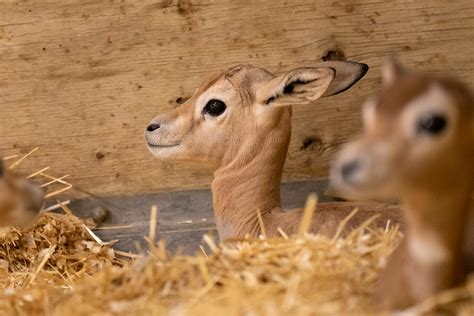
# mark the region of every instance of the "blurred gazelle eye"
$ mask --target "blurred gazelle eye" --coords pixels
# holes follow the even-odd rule
[[[418,120],[416,128],[417,130],[417,134],[437,135],[443,132],[447,125],[447,121],[446,117],[442,114],[438,113],[431,113],[422,115]]]
[[[218,116],[222,114],[226,109],[226,106],[224,102],[220,100],[216,99],[211,99],[206,105],[203,110],[203,113],[208,114],[212,116]]]

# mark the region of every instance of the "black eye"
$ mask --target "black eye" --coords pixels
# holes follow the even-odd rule
[[[220,115],[226,110],[226,106],[224,102],[220,100],[215,99],[211,99],[206,105],[203,110],[203,113],[206,113],[212,116],[218,116]]]
[[[441,133],[446,127],[447,125],[447,121],[445,117],[443,115],[439,114],[426,114],[428,115],[424,115],[418,120],[417,125],[417,132],[420,133],[425,133],[429,134],[434,135]]]

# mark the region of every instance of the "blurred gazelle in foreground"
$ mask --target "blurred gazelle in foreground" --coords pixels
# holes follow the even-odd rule
[[[156,117],[147,127],[145,136],[148,148],[153,155],[163,160],[188,160],[203,161],[215,167],[212,191],[217,228],[221,239],[249,236],[257,236],[262,233],[257,211],[261,211],[261,220],[268,236],[279,236],[278,227],[288,234],[297,233],[303,214],[303,209],[284,211],[281,204],[280,187],[283,166],[286,158],[291,132],[291,106],[299,106],[313,103],[320,98],[335,95],[348,89],[364,75],[368,69],[366,65],[353,62],[332,61],[320,63],[310,67],[297,68],[277,76],[263,69],[247,65],[233,67],[203,83],[195,93],[186,103],[166,114]],[[352,219],[348,226],[356,226],[375,214],[382,213],[381,223],[398,217],[398,208],[369,203],[320,203],[309,230],[325,234],[334,234],[340,222],[357,206],[360,210]]]
[[[15,175],[8,171],[3,166],[2,160],[0,157],[0,227],[15,225],[26,225],[33,221],[42,208],[44,203],[44,194],[41,188],[30,181],[19,176]]]
[[[331,174],[332,186],[346,196],[351,196],[357,199],[399,199],[402,203],[407,227],[406,238],[392,256],[380,280],[376,291],[377,301],[390,308],[404,308],[433,294],[463,281],[467,273],[473,269],[474,261],[473,193],[474,183],[474,115],[473,94],[466,86],[453,80],[404,71],[393,61],[386,64],[383,70],[383,86],[380,93],[366,104],[363,111],[364,133],[361,138],[348,144],[341,152],[333,166]]]

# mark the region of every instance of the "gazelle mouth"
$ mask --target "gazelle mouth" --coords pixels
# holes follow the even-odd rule
[[[147,145],[151,148],[170,148],[179,146],[182,143],[178,142],[180,143],[170,144],[153,144],[147,143]]]

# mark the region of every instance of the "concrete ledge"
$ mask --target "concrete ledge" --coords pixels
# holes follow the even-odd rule
[[[109,210],[110,216],[102,226],[131,225],[130,228],[99,230],[95,233],[105,241],[119,239],[116,248],[125,251],[137,251],[136,242],[140,243],[143,247],[145,243],[143,237],[148,234],[148,225],[151,205],[157,205],[159,210],[157,233],[157,238],[164,239],[172,252],[180,250],[186,253],[191,253],[199,249],[202,235],[206,233],[216,234],[214,215],[212,205],[212,196],[210,190],[191,190],[187,191],[164,192],[140,196],[101,198],[94,197],[73,201],[70,208],[81,218],[87,218],[92,216],[92,211],[96,206],[101,206]],[[328,181],[324,178],[314,180],[291,182],[282,184],[282,192],[283,204],[286,209],[299,208],[304,206],[307,196],[314,191],[324,203],[335,199],[324,195]]]

